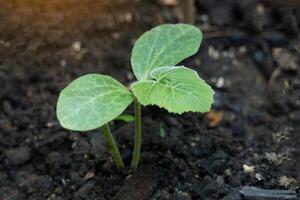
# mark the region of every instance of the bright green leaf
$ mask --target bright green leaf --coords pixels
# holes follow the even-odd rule
[[[167,66],[163,67],[157,68],[150,72],[150,76],[155,80],[151,80],[139,81],[132,84],[132,90],[134,94],[142,105],[156,105],[166,109],[170,112],[179,113],[179,114],[190,111],[197,112],[206,112],[210,110],[211,105],[213,102],[213,96],[214,92],[210,86],[202,79],[198,76],[197,72],[191,69],[181,66]]]
[[[138,80],[146,80],[150,78],[150,72],[155,68],[163,66],[172,66],[177,64],[186,58],[191,56],[197,52],[199,48],[200,44],[202,40],[202,34],[200,30],[194,26],[186,24],[166,24],[155,27],[151,30],[144,33],[136,42],[133,49],[131,58],[131,62],[134,74]]]
[[[123,121],[127,123],[129,123],[135,121],[135,117],[133,115],[127,114],[122,114],[116,118],[114,119],[116,120]]]
[[[65,128],[72,130],[82,131],[86,131],[98,128],[112,120],[121,114],[133,100],[133,96],[124,86],[114,79],[108,76],[96,74],[88,74],[77,79],[70,83],[60,94],[57,105],[57,116],[61,125]]]

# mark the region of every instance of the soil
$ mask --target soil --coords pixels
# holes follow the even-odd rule
[[[300,159],[299,141],[300,121],[300,42],[299,38],[300,18],[300,9],[287,5],[272,5],[270,1],[247,0],[239,1],[196,0],[195,24],[204,32],[204,40],[198,54],[182,63],[196,70],[216,90],[215,101],[212,111],[206,114],[186,113],[180,116],[168,113],[155,107],[143,108],[143,142],[140,166],[135,173],[127,169],[121,172],[116,170],[110,157],[100,131],[93,131],[85,133],[71,132],[60,127],[55,114],[55,106],[60,90],[74,78],[90,72],[108,74],[125,84],[135,81],[130,68],[130,53],[134,42],[140,34],[154,26],[163,23],[177,23],[180,18],[181,3],[177,1],[98,0],[48,0],[44,1],[26,0],[0,0],[0,196],[0,200],[81,200],[118,199],[122,200],[171,199],[185,200],[198,199],[210,200],[219,199],[236,200],[245,198],[239,192],[244,185],[268,189],[292,189],[299,195]],[[134,124],[115,121],[111,125],[126,164],[131,162]],[[132,106],[125,111],[132,114]]]

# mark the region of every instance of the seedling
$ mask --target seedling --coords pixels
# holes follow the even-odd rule
[[[165,109],[170,112],[181,114],[185,112],[209,112],[213,99],[214,90],[198,76],[197,72],[184,66],[174,66],[186,58],[191,56],[198,51],[202,38],[202,34],[200,30],[192,25],[182,24],[164,24],[156,27],[142,35],[136,42],[133,49],[131,59],[132,68],[137,81],[130,85],[131,91],[111,77],[105,75],[95,74],[88,74],[78,78],[61,91],[57,104],[57,116],[60,123],[64,128],[77,131],[87,131],[99,128],[101,127],[105,137],[109,145],[110,152],[118,168],[123,168],[124,164],[114,139],[110,131],[108,123],[116,118],[134,101],[135,125],[135,140],[131,168],[136,169],[139,163],[142,139],[141,128],[141,106],[155,105]]]

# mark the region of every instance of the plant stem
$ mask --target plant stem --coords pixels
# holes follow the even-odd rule
[[[135,135],[134,148],[132,160],[131,164],[131,168],[135,170],[136,170],[140,159],[141,145],[142,141],[141,124],[141,104],[139,103],[137,99],[135,99],[134,102],[135,123]]]
[[[118,169],[124,168],[124,164],[119,150],[113,137],[108,124],[106,124],[101,127],[105,137],[108,143],[111,155],[112,156],[115,163]]]

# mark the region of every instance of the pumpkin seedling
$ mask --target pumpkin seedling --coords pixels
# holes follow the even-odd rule
[[[165,109],[170,112],[181,114],[185,112],[209,112],[213,99],[214,90],[198,76],[197,72],[189,68],[182,66],[174,66],[186,58],[191,56],[198,51],[202,38],[202,34],[200,30],[192,25],[182,24],[165,24],[156,27],[142,35],[136,42],[133,49],[131,57],[132,68],[137,81],[130,85],[131,91],[116,80],[109,76],[98,74],[90,74],[77,78],[61,91],[57,104],[57,116],[60,123],[64,128],[77,131],[87,131],[99,128],[101,127],[110,149],[111,154],[117,167],[122,168],[124,164],[114,139],[109,128],[108,123],[116,118],[134,101],[135,127],[135,137],[133,155],[131,166],[135,170],[139,163],[142,139],[141,128],[141,106],[155,105]]]

